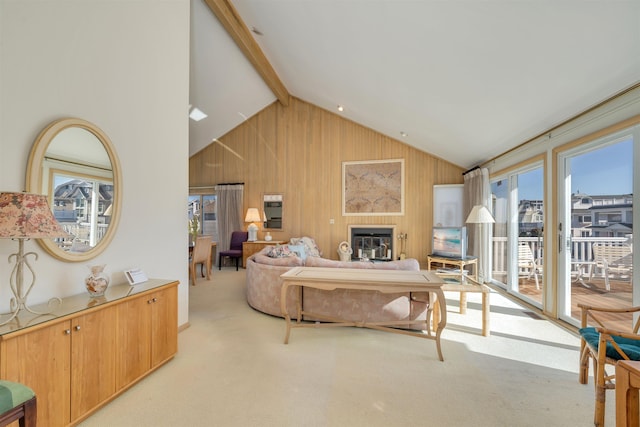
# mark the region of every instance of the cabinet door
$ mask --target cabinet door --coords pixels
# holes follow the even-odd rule
[[[117,315],[118,321],[117,334],[116,389],[119,390],[146,374],[150,368],[151,350],[150,340],[151,328],[151,322],[149,296],[140,296],[117,305]]]
[[[37,397],[37,411],[38,425],[51,427],[66,426],[70,423],[70,321],[62,322],[11,338],[2,341],[2,379],[23,383],[33,389]]]
[[[71,421],[76,420],[112,396],[115,392],[115,377],[116,343],[116,331],[115,327],[117,308],[113,306],[81,316],[72,320],[71,331]]]
[[[151,339],[152,351],[151,366],[154,367],[174,356],[177,352],[177,286],[172,287],[155,293],[151,299],[152,317],[152,328]]]

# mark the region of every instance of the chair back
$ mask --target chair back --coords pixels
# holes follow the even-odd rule
[[[198,236],[196,239],[193,251],[192,258],[192,262],[197,264],[200,263],[206,263],[211,256],[212,236]]]
[[[520,244],[518,247],[518,266],[521,268],[533,268],[535,265],[535,258],[531,249],[529,245],[525,244]]]
[[[242,250],[242,243],[248,240],[248,232],[242,231],[233,231],[231,237],[230,246],[230,250]]]

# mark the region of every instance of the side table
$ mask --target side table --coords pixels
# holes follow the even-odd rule
[[[247,262],[248,257],[262,250],[264,247],[273,245],[273,246],[287,242],[283,240],[273,240],[269,241],[261,240],[256,241],[247,241],[243,242],[243,255],[242,264],[243,268],[246,268]]]
[[[450,277],[458,277],[461,284],[464,282],[465,275],[469,276],[476,284],[478,279],[477,257],[471,256],[463,258],[452,258],[439,256],[431,254],[427,256],[427,270],[432,270],[432,264],[436,264],[435,266],[437,274]],[[460,293],[460,313],[465,315],[467,306],[466,297],[466,292],[461,290]],[[465,269],[466,265],[470,267],[469,271],[465,274]],[[438,272],[438,267],[447,271]],[[437,266],[439,263],[440,267]]]

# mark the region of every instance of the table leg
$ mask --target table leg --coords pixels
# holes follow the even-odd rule
[[[436,301],[442,301],[445,308],[441,312],[440,318],[437,324],[436,336],[435,337],[436,344],[438,355],[440,361],[444,361],[441,346],[441,334],[444,329],[446,325],[446,320],[447,315],[446,310],[446,303],[444,293],[441,288],[434,291],[436,295]],[[435,321],[435,314],[434,316],[434,323]]]
[[[486,337],[490,335],[490,292],[482,292],[482,335]]]
[[[287,292],[289,285],[288,283],[283,283],[281,290],[281,297],[280,301],[281,307],[281,312],[285,320],[286,327],[286,331],[285,335],[284,344],[288,344],[290,334],[291,326],[291,319],[287,309]]]

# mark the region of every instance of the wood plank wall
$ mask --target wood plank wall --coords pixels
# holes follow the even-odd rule
[[[424,267],[426,255],[431,251],[433,185],[462,183],[464,169],[313,105],[293,97],[288,108],[275,102],[219,139],[228,149],[215,142],[190,158],[189,173],[190,187],[210,186],[220,183],[245,182],[244,213],[248,207],[261,207],[263,193],[282,193],[284,198],[283,232],[270,232],[275,240],[287,240],[292,237],[309,236],[314,238],[326,258],[338,259],[337,248],[340,242],[348,240],[348,224],[391,224],[396,226],[397,233],[407,233],[406,253],[408,258],[417,258]],[[353,161],[392,159],[405,158],[405,216],[342,216],[342,161]],[[261,229],[257,235],[260,240],[264,233]],[[397,239],[394,243],[399,248]]]

